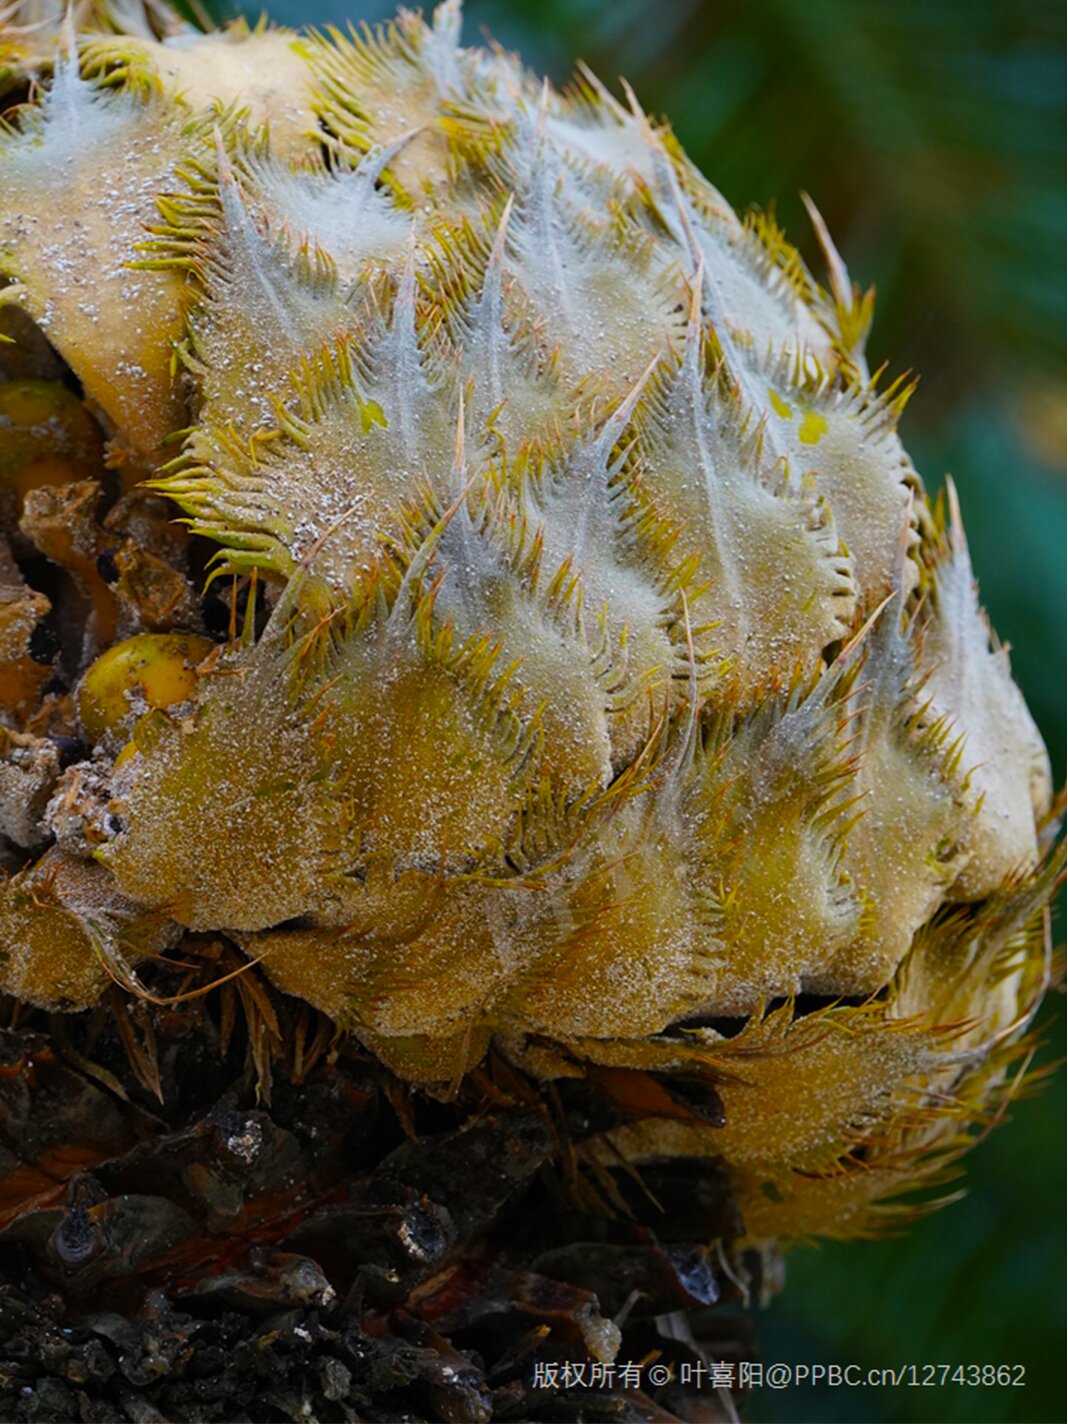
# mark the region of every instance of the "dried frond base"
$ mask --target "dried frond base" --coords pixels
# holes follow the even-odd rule
[[[560,1082],[548,1095],[494,1056],[446,1097],[401,1084],[320,1017],[245,973],[204,994],[225,968],[225,946],[192,941],[142,973],[154,999],[130,1010],[128,997],[61,1021],[5,1000],[0,1038],[0,1103],[7,1145],[0,1173],[0,1417],[15,1420],[250,1420],[732,1419],[734,1406],[669,1385],[659,1400],[619,1385],[578,1390],[534,1388],[536,1362],[751,1358],[756,1350],[745,1317],[724,1319],[714,1307],[775,1286],[774,1260],[733,1247],[742,1225],[724,1172],[711,1160],[615,1169],[583,1163],[583,1142],[619,1122],[620,1109],[593,1078]]]

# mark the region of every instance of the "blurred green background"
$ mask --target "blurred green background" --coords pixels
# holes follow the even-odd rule
[[[811,192],[856,280],[879,290],[869,356],[923,376],[902,427],[906,444],[931,491],[949,470],[957,479],[984,601],[1050,746],[1058,783],[1064,779],[1065,661],[1064,327],[1064,0],[467,0],[465,38],[475,43],[485,29],[533,67],[563,82],[580,56],[609,83],[625,73],[647,110],[668,115],[692,157],[736,206],[771,203],[819,277],[824,274],[797,192]],[[1012,1122],[982,1145],[968,1162],[966,1199],[899,1238],[798,1249],[788,1260],[787,1290],[759,1320],[765,1359],[830,1363],[1023,1363],[1025,1388],[764,1391],[746,1406],[753,1421],[1064,1421],[1064,1098],[1062,1074],[1052,1090],[1012,1108]],[[292,24],[387,18],[394,7],[386,0],[272,0],[271,17]],[[1059,1001],[1047,1016],[1049,1038],[1059,1054],[1063,1022]],[[213,15],[234,13],[216,0]]]

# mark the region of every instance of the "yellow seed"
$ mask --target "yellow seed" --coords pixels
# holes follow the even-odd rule
[[[69,483],[76,480],[98,477],[104,468],[104,447],[102,431],[76,396],[57,381],[17,380],[0,384],[0,484],[5,484],[21,497],[30,490],[44,485]]]
[[[105,731],[118,725],[132,712],[131,696],[138,694],[151,708],[162,709],[184,701],[193,696],[197,685],[196,667],[208,654],[214,645],[206,638],[185,634],[142,634],[127,639],[111,648],[97,659],[85,674],[78,696],[79,717],[84,731],[96,741]]]
[[[66,395],[71,401],[76,399],[56,383],[33,380],[9,382],[0,392],[0,411],[7,415],[14,426],[23,428],[46,424],[56,413],[62,403],[62,395]]]

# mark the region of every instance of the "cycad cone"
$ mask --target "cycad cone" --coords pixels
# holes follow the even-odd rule
[[[271,616],[208,652],[194,599],[153,624],[137,596],[118,601],[68,549],[65,567],[95,598],[82,652],[81,730],[93,753],[54,781],[35,845],[54,844],[3,888],[6,987],[34,1004],[72,1009],[93,1003],[112,974],[137,991],[136,958],[192,929],[227,934],[284,990],[316,1004],[410,1080],[453,1080],[495,1044],[535,1076],[595,1074],[630,1108],[630,1122],[603,1141],[605,1159],[716,1155],[729,1166],[751,1238],[864,1233],[899,1207],[886,1200],[941,1173],[1005,1084],[1046,979],[1051,784],[1042,743],[980,611],[953,491],[932,507],[894,429],[909,390],[870,378],[862,349],[870,315],[813,211],[831,275],[824,291],[769,219],[739,220],[663,127],[586,75],[560,95],[501,52],[461,47],[458,3],[369,32],[299,35],[263,26],[202,35],[153,3],[77,6],[65,31],[49,4],[15,4],[0,38],[0,73],[16,110],[0,140],[0,310],[17,340],[2,359],[16,376],[46,340],[77,378],[134,510],[165,496]],[[722,1126],[671,1089],[696,1078],[719,1094]],[[43,493],[23,486],[22,538],[37,539]],[[148,634],[148,642],[89,666],[115,639]],[[7,718],[19,737],[40,690]]]

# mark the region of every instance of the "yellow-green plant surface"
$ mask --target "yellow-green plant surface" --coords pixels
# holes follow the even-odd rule
[[[937,1180],[1011,1086],[1049,970],[1047,903],[1057,874],[1047,754],[978,602],[953,486],[932,502],[895,432],[910,386],[868,369],[863,350],[872,301],[854,286],[813,208],[829,274],[820,286],[770,218],[740,220],[660,123],[586,73],[560,94],[498,50],[462,47],[457,3],[371,31],[300,35],[263,26],[200,34],[157,3],[80,4],[62,25],[51,4],[28,1],[2,12],[0,78],[12,107],[0,143],[1,491],[6,529],[0,688],[6,715],[2,829],[22,856],[2,891],[5,989],[50,1010],[87,1007],[114,978],[138,993],[137,963],[196,931],[227,935],[282,989],[322,1009],[406,1080],[455,1082],[490,1045],[539,1078],[596,1074],[631,1114],[601,1145],[605,1160],[714,1155],[728,1164],[751,1239],[872,1232],[912,1187]],[[21,578],[27,550],[63,570],[83,609],[74,700],[49,691],[30,643],[50,600]],[[212,578],[234,599],[230,627],[210,637],[196,594],[196,548],[215,544]],[[57,727],[81,739],[83,754],[62,769],[53,752]],[[718,1095],[723,1122],[690,1106],[694,1079]]]

